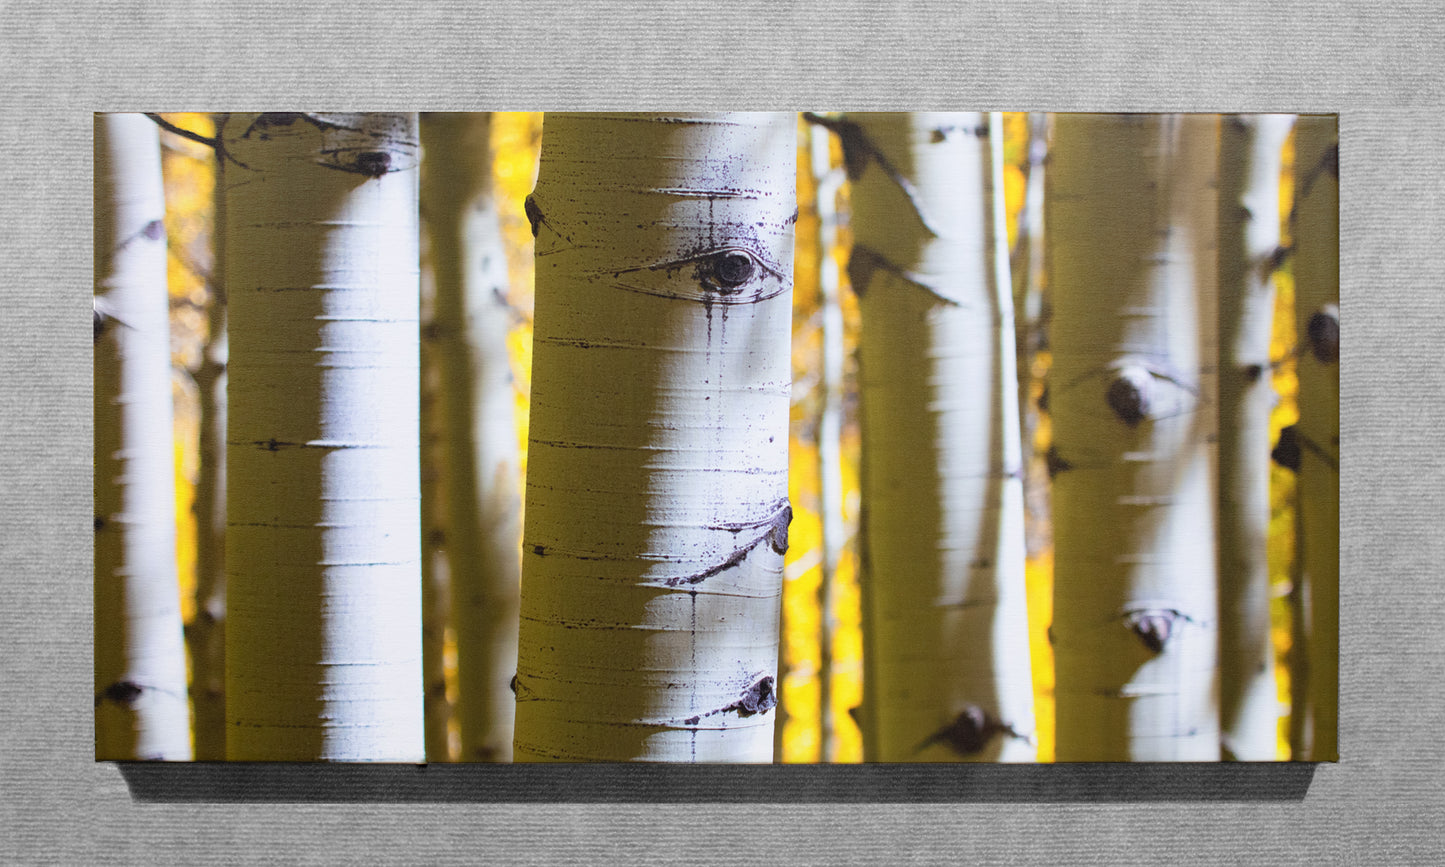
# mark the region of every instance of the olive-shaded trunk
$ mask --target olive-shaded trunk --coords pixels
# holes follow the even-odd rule
[[[457,642],[458,687],[456,711],[460,725],[462,761],[510,761],[512,751],[515,699],[509,685],[516,671],[520,566],[520,490],[513,389],[506,339],[510,313],[506,301],[506,261],[493,194],[489,113],[433,113],[421,118],[424,152],[422,198],[435,283],[435,309],[430,344],[437,357],[445,459],[445,541],[451,597],[451,618]]]
[[[1170,761],[1219,759],[1214,437],[1216,432],[1214,312],[1216,117],[1205,115],[1058,115],[1055,121],[1046,203],[1053,297],[1051,399],[1054,429],[1055,601],[1052,631],[1056,652],[1058,761]]]
[[[176,550],[172,391],[163,189],[158,129],[142,114],[97,114],[94,118],[94,496],[95,522],[94,629],[95,755],[98,760],[188,760],[192,757]]]
[[[1032,685],[1025,605],[1023,516],[1012,300],[998,204],[989,120],[983,113],[850,113],[834,125],[842,137],[852,182],[854,246],[849,269],[861,312],[860,357],[867,562],[863,588],[866,608],[864,710],[866,761],[1032,761],[1035,757]]]
[[[419,562],[417,118],[414,114],[268,114],[231,114],[223,128],[230,356],[227,472],[227,758],[234,760],[421,761],[424,757]]]
[[[1339,650],[1339,342],[1338,118],[1334,116],[1301,116],[1295,134],[1295,202],[1293,218],[1296,331],[1301,345],[1298,360],[1300,418],[1293,431],[1298,453],[1298,529],[1296,576],[1301,606],[1297,613],[1302,626],[1293,656],[1294,674],[1292,755],[1296,760],[1338,761],[1337,739]]]
[[[1279,717],[1270,616],[1270,589],[1267,547],[1270,512],[1270,416],[1276,397],[1271,384],[1270,350],[1275,300],[1273,273],[1280,259],[1279,179],[1283,144],[1294,121],[1290,115],[1230,115],[1222,119],[1220,136],[1218,244],[1219,314],[1219,570],[1221,730],[1223,758],[1244,761],[1275,760]]]
[[[787,501],[790,325],[796,136],[795,115],[730,113],[710,115],[547,114],[538,181],[526,207],[536,235],[536,299],[515,756],[530,761],[628,760],[763,762],[771,761],[783,554],[791,511]]]

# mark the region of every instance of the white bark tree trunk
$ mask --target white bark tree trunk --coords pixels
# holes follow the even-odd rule
[[[430,259],[430,241],[423,221],[422,234],[420,381],[420,514],[422,541],[422,648],[425,690],[425,742],[428,763],[453,761],[452,736],[453,710],[448,692],[447,659],[450,616],[450,578],[446,552],[445,489],[445,433],[440,400],[441,378],[435,319],[435,275]]]
[[[708,115],[550,114],[545,119],[539,178],[526,207],[536,235],[537,278],[515,754],[517,760],[771,761],[780,598],[788,521],[787,468],[795,117],[784,113]]]
[[[996,204],[987,115],[975,113],[865,113],[848,115],[840,126],[852,181],[854,248],[848,271],[861,300],[860,383],[863,418],[867,565],[864,588],[869,614],[865,645],[864,725],[872,729],[866,761],[1033,761],[1033,702],[1025,602],[1023,517],[1011,288]]]
[[[840,273],[831,252],[838,236],[837,194],[844,177],[842,171],[832,169],[830,162],[830,133],[820,126],[811,126],[809,142],[811,167],[817,186],[818,231],[820,340],[822,348],[818,385],[822,398],[818,416],[817,437],[822,561],[818,596],[819,618],[819,762],[832,762],[837,754],[837,729],[833,683],[835,673],[833,648],[837,630],[836,593],[839,567],[846,534],[843,518],[843,488],[841,454],[844,350],[844,325],[839,295]]]
[[[95,747],[97,760],[149,759],[188,760],[191,756],[185,658],[176,555],[170,340],[163,191],[158,129],[142,114],[97,114],[94,119],[94,297],[95,549],[94,616]]]
[[[1054,422],[1055,597],[1053,630],[1057,678],[1057,759],[1061,761],[1217,760],[1220,754],[1216,664],[1217,614],[1213,437],[1216,431],[1214,322],[1215,117],[1200,115],[1057,115],[1046,203],[1053,289],[1051,404]]]
[[[1339,349],[1338,122],[1335,116],[1308,116],[1299,118],[1295,142],[1294,270],[1297,332],[1301,345],[1298,362],[1300,417],[1294,432],[1298,445],[1298,493],[1299,525],[1297,579],[1300,585],[1304,631],[1303,645],[1295,650],[1296,676],[1304,686],[1293,712],[1301,718],[1294,758],[1312,761],[1338,761],[1337,743],[1339,647]]]
[[[506,262],[493,195],[489,114],[426,114],[421,121],[425,153],[422,196],[436,286],[432,344],[438,356],[446,471],[446,544],[458,662],[458,703],[462,761],[510,761],[512,751],[515,699],[509,685],[516,672],[520,567],[521,512],[514,398],[506,339],[510,315],[506,300]]]
[[[1279,716],[1270,615],[1270,589],[1267,547],[1270,512],[1270,415],[1274,404],[1270,352],[1275,299],[1273,273],[1280,257],[1279,180],[1283,144],[1294,121],[1291,115],[1229,115],[1221,121],[1218,261],[1220,352],[1219,407],[1219,508],[1221,732],[1223,757],[1236,761],[1268,761],[1276,758]]]
[[[192,665],[192,697],[194,710],[195,756],[198,761],[216,761],[225,759],[225,566],[224,553],[225,535],[226,367],[228,354],[224,281],[224,159],[215,160],[215,189],[213,197],[212,264],[209,280],[210,295],[207,308],[208,330],[200,365],[194,376],[199,395],[200,413],[198,440],[200,463],[195,489],[196,547],[195,618],[186,630]]]
[[[417,123],[415,114],[270,114],[231,114],[220,135],[226,166],[227,274],[230,332],[227,533],[227,757],[234,760],[420,761],[424,757],[419,568]]]

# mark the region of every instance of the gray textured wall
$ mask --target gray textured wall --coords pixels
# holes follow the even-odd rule
[[[580,0],[461,2],[74,2],[64,5],[0,2],[0,227],[0,774],[0,861],[69,863],[471,861],[546,863],[581,861],[799,863],[977,861],[1101,863],[1249,862],[1407,863],[1439,859],[1445,668],[1441,459],[1445,174],[1442,170],[1445,21],[1433,0],[1375,4],[1006,2],[949,3],[656,2],[642,5]],[[1341,111],[1343,257],[1342,763],[1307,773],[1288,768],[1017,769],[925,772],[723,769],[688,774],[510,770],[491,776],[436,769],[142,769],[125,780],[116,765],[91,762],[90,349],[83,297],[90,266],[89,113],[95,110],[316,109],[552,109],[559,108],[880,108]]]

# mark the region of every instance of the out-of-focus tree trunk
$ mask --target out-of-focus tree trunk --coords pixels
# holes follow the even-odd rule
[[[860,355],[867,563],[862,583],[866,606],[864,710],[866,761],[1033,761],[1033,702],[1025,604],[1023,516],[1011,287],[1001,234],[988,116],[976,113],[851,113],[833,125],[842,137],[852,182],[854,247],[849,267],[852,286],[860,294]]]
[[[94,614],[95,755],[98,760],[189,760],[192,756],[176,551],[172,387],[162,173],[158,129],[142,114],[97,114],[94,119],[94,345],[95,545]]]
[[[1228,115],[1221,120],[1218,251],[1220,357],[1219,378],[1219,505],[1221,737],[1223,757],[1236,761],[1267,761],[1276,758],[1278,716],[1270,612],[1270,589],[1267,549],[1270,508],[1270,415],[1276,397],[1271,384],[1270,350],[1275,300],[1273,273],[1280,257],[1279,182],[1282,147],[1294,120],[1290,115]]]
[[[1055,120],[1046,205],[1053,296],[1051,402],[1054,430],[1055,597],[1053,630],[1057,677],[1057,759],[1061,761],[1154,761],[1219,759],[1214,437],[1216,433],[1214,310],[1216,117],[1203,115],[1058,115]]]
[[[424,149],[422,198],[435,280],[435,312],[429,341],[437,357],[445,459],[446,547],[458,665],[457,713],[461,727],[461,761],[509,761],[512,751],[515,698],[509,686],[516,669],[520,567],[520,507],[518,453],[512,384],[506,341],[510,312],[506,302],[506,262],[493,194],[489,113],[430,113],[421,118]]]
[[[1298,361],[1300,418],[1293,431],[1298,453],[1298,543],[1296,581],[1300,597],[1301,632],[1294,655],[1293,757],[1298,760],[1338,761],[1337,741],[1339,646],[1339,350],[1338,119],[1334,116],[1301,116],[1295,133],[1295,204],[1293,217],[1295,301],[1297,332],[1301,345]]]

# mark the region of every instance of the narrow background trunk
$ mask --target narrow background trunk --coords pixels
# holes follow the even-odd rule
[[[527,207],[536,235],[537,278],[516,737],[517,760],[634,760],[764,762],[771,760],[781,582],[788,521],[787,466],[795,115],[738,113],[688,116],[549,114],[545,121],[539,179]]]
[[[187,760],[192,756],[176,553],[171,374],[163,190],[158,130],[154,124],[142,114],[97,114],[94,119],[94,287],[95,559],[94,604],[95,749],[98,760],[152,759]]]
[[[1271,601],[1267,544],[1270,514],[1270,416],[1276,397],[1271,384],[1270,350],[1275,300],[1273,273],[1280,257],[1279,182],[1282,148],[1294,119],[1290,115],[1230,115],[1221,121],[1218,264],[1220,351],[1219,408],[1219,512],[1221,729],[1223,756],[1231,760],[1268,761],[1276,758],[1278,716],[1270,611]]]
[[[1294,269],[1297,333],[1301,345],[1298,362],[1300,418],[1295,433],[1299,446],[1298,495],[1299,523],[1297,581],[1301,593],[1304,641],[1295,651],[1295,676],[1302,681],[1293,712],[1299,721],[1294,758],[1313,761],[1338,761],[1337,739],[1339,650],[1339,376],[1338,124],[1335,116],[1303,116],[1297,123],[1295,160]]]
[[[1057,115],[1046,202],[1053,293],[1051,403],[1054,425],[1055,600],[1053,629],[1057,677],[1057,759],[1061,761],[1218,760],[1219,748],[1213,438],[1216,433],[1213,320],[1215,117],[1200,115]]]
[[[837,628],[836,600],[841,556],[845,540],[841,455],[844,349],[844,327],[839,295],[840,273],[831,251],[837,242],[838,220],[836,197],[844,175],[830,166],[830,133],[822,127],[811,126],[809,137],[810,162],[817,186],[819,273],[819,323],[822,354],[818,368],[821,399],[818,416],[817,437],[822,560],[818,597],[819,619],[819,762],[833,762],[837,754],[837,741],[834,680],[834,645]]]
[[[419,566],[417,121],[415,114],[232,114],[220,134],[226,160],[227,273],[230,333],[227,531],[227,757],[234,760],[420,761],[424,758]]]
[[[1025,601],[1023,521],[1011,289],[997,236],[988,117],[977,113],[850,113],[839,126],[853,183],[854,248],[849,268],[852,285],[861,298],[860,385],[863,413],[867,567],[863,586],[868,608],[863,723],[874,731],[864,740],[866,761],[1033,760],[1032,694]]]
[[[457,642],[458,700],[462,761],[509,761],[512,751],[515,698],[508,685],[516,671],[521,522],[515,413],[506,338],[510,315],[506,300],[506,263],[492,188],[491,123],[488,113],[428,113],[421,122],[424,149],[422,198],[435,283],[435,312],[429,341],[437,359],[445,459],[445,535],[453,626]]]

